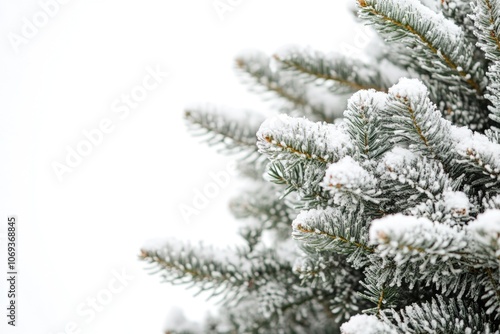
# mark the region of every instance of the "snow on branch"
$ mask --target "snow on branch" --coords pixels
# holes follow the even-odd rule
[[[358,203],[360,201],[376,204],[381,203],[378,197],[382,194],[377,188],[377,179],[350,157],[343,158],[337,162],[330,165],[327,170],[322,186],[326,190],[328,190],[333,197],[335,203],[346,206]]]
[[[419,204],[404,211],[404,214],[419,217],[424,217],[432,221],[446,224],[451,226],[456,225],[463,225],[472,220],[473,214],[477,213],[478,209],[477,207],[471,203],[468,197],[464,192],[452,191],[447,191],[443,193],[442,198],[436,201],[436,200],[429,199]]]
[[[379,244],[377,248],[380,252],[380,257],[391,257],[399,265],[403,264],[408,261],[413,261],[417,258],[424,260],[420,266],[423,271],[428,263],[434,264],[440,261],[445,263],[450,259],[461,259],[467,247],[467,238],[465,232],[457,228],[431,222],[430,220],[423,218],[417,218],[400,214],[396,214],[382,218],[373,222],[370,229],[370,241],[375,244]],[[451,272],[456,271],[452,267]]]
[[[370,242],[377,245],[376,252],[381,258],[395,262],[397,268],[395,272],[393,282],[404,280],[413,285],[418,281],[423,281],[427,284],[433,283],[442,287],[442,292],[446,294],[456,290],[461,290],[460,295],[466,292],[468,286],[468,295],[476,299],[480,296],[485,300],[488,307],[486,314],[495,313],[500,316],[500,253],[499,249],[500,215],[498,209],[479,216],[477,220],[464,227],[444,225],[427,219],[399,214],[388,216],[373,222],[370,228]],[[407,275],[414,270],[418,270],[418,275]],[[486,293],[480,294],[482,288]]]
[[[314,162],[325,165],[329,163],[337,161],[353,150],[353,147],[343,126],[323,123],[315,123],[303,118],[294,118],[284,114],[268,119],[262,124],[257,134],[259,151],[269,157],[272,161],[276,160],[289,161],[293,162],[302,160],[307,161]]]
[[[412,151],[420,152],[431,157],[442,161],[445,166],[448,159],[451,143],[451,123],[441,118],[441,114],[429,98],[427,89],[420,80],[401,78],[399,83],[390,88],[385,108],[381,110],[381,117],[384,121],[381,126],[383,130],[389,133],[388,137],[392,136],[395,143],[402,143],[409,146]]]
[[[476,251],[477,251],[476,255],[479,256],[483,255],[484,261],[489,265],[493,267],[500,267],[500,210],[496,209],[492,210],[488,210],[484,213],[479,215],[477,219],[473,221],[468,225],[468,229],[471,233],[475,242]]]
[[[350,320],[341,326],[341,333],[344,334],[399,334],[399,332],[389,324],[387,324],[379,320],[376,316],[363,314],[359,314],[350,318]]]
[[[486,58],[492,61],[487,73],[489,80],[488,93],[484,96],[492,102],[488,107],[490,111],[490,118],[500,124],[500,34],[500,2],[497,0],[477,0],[473,6],[474,13],[470,16],[474,22],[474,31],[478,40],[478,45],[484,53]],[[499,131],[497,123],[496,130]]]
[[[453,129],[453,136],[457,143],[456,150],[461,158],[458,162],[462,166],[465,173],[470,175],[472,186],[480,185],[486,188],[486,191],[498,192],[498,186],[500,183],[500,144],[495,143],[490,141],[486,136],[479,133],[473,133],[464,129]]]
[[[430,87],[431,98],[437,103],[440,111],[455,124],[469,126],[476,130],[483,130],[488,128],[486,103],[484,96],[487,80],[484,69],[485,65],[484,57],[479,56],[470,32],[465,33],[461,27],[462,25],[444,17],[441,13],[437,13],[426,7],[418,0],[358,0],[360,17],[370,24],[390,43],[394,44],[393,48],[398,50],[395,57],[400,65],[408,68],[413,75],[418,77]]]
[[[393,136],[394,142],[409,146],[412,151],[418,152],[442,163],[445,171],[453,178],[457,180],[464,176],[474,188],[484,187],[489,188],[498,183],[500,167],[500,145],[493,143],[484,135],[477,133],[472,134],[469,128],[452,126],[450,122],[443,119],[433,103],[429,100],[427,89],[419,80],[401,79],[398,84],[390,88],[385,110],[381,110],[381,115],[385,121],[382,125],[384,131]]]
[[[399,41],[416,46],[413,50],[416,65],[433,73],[435,77],[455,85],[459,82],[463,82],[468,89],[480,97],[485,86],[484,74],[473,61],[474,45],[469,43],[465,38],[464,33],[457,25],[423,5],[417,0],[358,0],[361,17],[374,25],[376,29],[390,41]]]

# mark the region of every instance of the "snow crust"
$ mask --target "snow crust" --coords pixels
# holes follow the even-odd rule
[[[374,221],[371,226],[369,234],[371,242],[376,243],[385,242],[388,236],[395,235],[403,235],[409,231],[413,231],[417,229],[421,229],[423,227],[432,227],[433,223],[429,220],[425,218],[419,218],[412,216],[406,216],[400,213],[398,214],[390,215]]]
[[[407,149],[400,147],[396,146],[390,151],[385,154],[383,158],[384,165],[392,169],[396,169],[401,166],[405,165],[417,158],[417,155],[413,152]]]
[[[452,126],[451,131],[452,137],[457,143],[455,147],[456,151],[461,155],[474,161],[474,165],[480,166],[486,170],[494,180],[500,180],[500,145],[491,141],[484,135],[478,133],[474,133],[467,129]]]
[[[344,323],[341,327],[341,334],[377,334],[381,333],[388,334],[396,334],[396,331],[377,319],[375,316],[363,314],[357,314],[359,315],[352,316],[348,322]]]
[[[311,146],[313,150],[326,155],[321,157],[326,160],[331,159],[332,156],[345,156],[349,150],[352,150],[352,144],[348,135],[344,128],[345,123],[334,124],[330,124],[318,122],[311,122],[305,118],[291,117],[285,114],[280,115],[266,119],[261,125],[257,133],[257,137],[262,139],[270,136],[273,138],[285,138],[290,141],[297,142],[309,142],[314,141],[314,145]],[[303,151],[307,151],[307,147],[302,147]]]
[[[417,99],[424,95],[424,96],[428,94],[428,91],[425,85],[421,81],[417,79],[401,78],[397,84],[392,86],[389,90],[389,94],[403,97],[407,97],[409,99]]]
[[[496,209],[490,209],[479,215],[475,221],[471,222],[468,228],[472,233],[476,242],[494,253],[494,257],[500,258],[500,210]]]
[[[469,200],[466,194],[462,192],[447,191],[443,193],[443,194],[445,206],[447,210],[452,211],[459,209],[465,209],[464,215],[465,214],[467,214],[469,209],[471,205]]]
[[[437,239],[442,240],[447,239],[446,236],[453,236],[452,239],[454,239],[458,248],[465,246],[464,241],[464,233],[459,232],[457,228],[442,224],[433,222],[427,218],[411,216],[406,216],[399,213],[398,214],[390,215],[374,221],[370,228],[370,242],[375,243],[384,243],[393,238],[402,238],[410,240],[414,240],[416,235],[418,236],[417,241],[422,242],[426,239],[432,240]]]
[[[336,211],[332,207],[328,207],[320,210],[316,209],[304,210],[300,212],[292,224],[292,228],[295,230],[300,226],[308,226],[310,221],[322,215],[331,215]]]
[[[497,238],[500,234],[500,210],[496,209],[490,209],[479,215],[478,215],[477,219],[469,224],[469,229],[472,231],[486,233],[492,235],[497,235]]]
[[[465,151],[470,148],[493,152],[498,151],[498,145],[491,142],[486,136],[476,133],[469,132],[463,131],[454,128],[452,132],[457,131],[458,133],[453,135],[454,138],[459,139],[457,146],[457,150]],[[456,136],[460,135],[461,137]]]
[[[322,185],[325,188],[334,188],[339,187],[356,188],[368,183],[374,183],[375,181],[373,177],[355,161],[350,156],[346,156],[337,162],[330,165],[327,170]]]
[[[349,103],[353,103],[357,105],[363,105],[367,104],[381,110],[384,106],[387,98],[387,94],[377,91],[373,89],[368,90],[361,90],[353,94],[349,100]],[[350,110],[346,110],[343,115],[345,115],[351,112]]]
[[[458,143],[459,142],[463,140],[464,140],[464,142],[468,141],[471,136],[472,138],[472,132],[469,128],[465,127],[463,127],[451,126],[451,129],[450,134],[453,141]]]

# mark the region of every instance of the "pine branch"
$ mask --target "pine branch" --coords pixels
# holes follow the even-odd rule
[[[337,208],[328,208],[320,210],[311,210],[301,212],[294,221],[292,226],[293,230],[292,236],[306,245],[319,251],[328,251],[347,255],[347,261],[351,263],[356,268],[361,267],[366,260],[366,255],[375,251],[367,245],[365,221],[360,211],[354,212],[350,212]]]
[[[475,259],[481,262],[482,265],[486,267],[486,275],[483,274],[483,278],[482,283],[485,287],[485,292],[481,298],[486,301],[486,314],[490,314],[495,313],[495,318],[500,320],[500,210],[488,210],[477,217],[479,218],[469,224],[468,229],[472,235]]]
[[[412,207],[428,200],[435,202],[443,199],[446,193],[454,189],[458,188],[458,183],[450,178],[443,168],[440,162],[417,155],[408,150],[397,147],[385,154],[380,161],[376,170],[375,175],[379,183],[380,191],[387,200],[382,203],[381,210],[388,213],[402,212]]]
[[[474,22],[474,32],[478,40],[478,45],[484,53],[486,58],[493,62],[489,67],[487,74],[489,81],[488,88],[488,94],[484,95],[492,103],[487,107],[490,111],[490,118],[495,122],[500,123],[500,60],[500,3],[496,0],[477,0],[473,8],[474,13],[470,16]],[[497,124],[496,131],[500,131]]]
[[[500,144],[500,131],[495,131],[490,129],[485,131],[485,135],[488,139],[490,141],[497,144]]]
[[[391,287],[386,284],[379,284],[379,278],[381,275],[381,271],[384,267],[379,264],[375,265],[368,265],[364,272],[364,281],[359,282],[364,289],[364,292],[357,292],[360,296],[370,302],[371,306],[375,305],[375,307],[367,308],[362,312],[379,316],[384,309],[396,308],[397,305],[400,298],[404,298],[401,293],[401,289],[397,287]]]
[[[279,305],[279,312],[275,312],[271,315],[262,313],[260,302],[258,299],[248,299],[239,304],[237,307],[223,307],[219,312],[219,319],[211,320],[205,327],[208,329],[202,333],[215,334],[254,333],[302,333],[306,331],[313,334],[327,333],[338,334],[337,326],[322,315],[321,307],[318,302],[314,300],[315,295],[309,295],[302,298],[298,306],[292,303]],[[325,332],[324,328],[330,328]]]
[[[478,133],[473,133],[466,128],[458,128],[453,126],[447,121],[442,119],[434,104],[429,100],[427,89],[418,80],[401,79],[399,83],[390,88],[385,109],[380,113],[384,120],[382,127],[389,139],[392,135],[393,143],[400,143],[404,145],[408,145],[411,150],[419,152],[442,163],[446,173],[456,180],[463,178],[462,182],[470,185],[476,189],[484,189],[490,192],[497,192],[500,179],[500,145],[490,142],[487,137]]]
[[[500,192],[500,144],[491,142],[486,136],[476,133],[473,134],[465,131],[455,131],[454,137],[458,139],[458,143],[455,149],[461,159],[457,159],[456,161],[468,178],[467,183],[474,187],[482,187],[487,192],[496,193]]]
[[[331,194],[334,203],[340,206],[350,207],[359,203],[363,204],[366,212],[373,212],[373,216],[380,212],[380,203],[386,199],[382,197],[382,193],[378,187],[378,183],[375,177],[362,166],[348,156],[329,166],[321,186]]]
[[[280,160],[292,163],[302,161],[324,165],[338,160],[353,150],[352,145],[347,137],[345,130],[342,126],[322,123],[314,123],[305,119],[298,118],[294,118],[284,115],[268,119],[264,122],[257,133],[259,152],[263,153],[272,161]]]
[[[394,261],[397,269],[391,274],[393,283],[403,280],[409,283],[410,287],[418,281],[421,281],[441,287],[443,294],[447,295],[458,290],[460,297],[468,289],[467,295],[475,300],[481,295],[488,307],[486,314],[495,313],[500,316],[500,274],[500,244],[499,240],[500,232],[500,210],[482,216],[465,228],[452,227],[432,222],[426,219],[400,215],[389,216],[380,220],[374,221],[370,229],[370,239],[372,243],[377,243],[377,255],[384,259],[390,259]],[[486,293],[480,294],[482,288]]]
[[[490,82],[487,88],[489,92],[484,96],[492,103],[488,107],[489,112],[490,110],[489,118],[497,124],[491,127],[495,132],[500,133],[500,70],[500,60],[499,60],[492,63],[489,68],[487,75],[490,80]]]
[[[347,137],[345,130],[342,126],[323,123],[314,123],[305,119],[293,118],[283,115],[265,120],[257,134],[259,152],[270,158],[271,162],[268,174],[268,179],[277,184],[287,185],[283,197],[295,191],[299,194],[303,209],[313,207],[317,204],[328,202],[329,198],[328,193],[319,186],[324,177],[327,164],[338,160],[354,149]]]
[[[284,70],[292,71],[298,75],[303,76],[311,81],[315,81],[327,86],[330,90],[336,93],[344,93],[348,92],[352,93],[358,90],[371,89],[382,91],[387,91],[389,85],[388,80],[383,77],[379,70],[374,68],[368,64],[353,60],[340,55],[334,54],[327,56],[320,52],[307,50],[302,50],[295,48],[274,55],[273,57]]]
[[[370,229],[370,239],[372,243],[378,244],[377,250],[379,251],[382,258],[388,257],[395,258],[396,265],[403,265],[408,262],[414,263],[417,258],[422,259],[420,270],[427,272],[432,272],[424,269],[427,264],[435,265],[439,263],[443,265],[443,270],[451,273],[458,272],[456,266],[460,263],[460,259],[469,254],[467,246],[468,239],[464,231],[457,228],[434,223],[423,218],[399,215],[388,216],[379,220],[374,221]],[[420,238],[413,238],[417,234]],[[422,274],[425,279],[425,273]]]
[[[257,188],[243,192],[229,202],[229,206],[232,213],[237,219],[242,219],[248,222],[240,229],[240,233],[248,243],[251,250],[259,243],[262,233],[267,230],[276,231],[281,240],[285,240],[289,237],[290,231],[290,225],[296,215],[295,210],[291,209],[285,201],[276,196],[278,189],[270,184],[261,182]]]
[[[231,210],[244,224],[239,232],[248,244],[234,253],[169,244],[159,249],[144,249],[140,257],[161,272],[166,281],[193,286],[222,297],[227,331],[255,333],[338,333],[340,321],[351,319],[342,326],[342,334],[451,333],[500,332],[500,125],[500,85],[500,0],[477,0],[473,7],[465,0],[356,0],[360,16],[388,41],[391,48],[376,57],[385,62],[380,66],[298,48],[281,51],[272,59],[261,53],[247,54],[236,59],[236,66],[253,90],[280,101],[279,110],[290,114],[254,121],[217,110],[195,109],[186,111],[186,118],[196,133],[204,134],[209,144],[219,146],[224,153],[246,153],[251,158],[240,160],[242,175],[251,177],[252,187],[231,202]],[[397,75],[420,78],[405,79],[388,89],[388,83]],[[302,257],[292,265],[299,252],[293,241],[298,241]],[[343,122],[336,119],[347,104]],[[262,185],[262,174],[265,179],[277,185]],[[389,61],[405,71],[385,66]],[[360,90],[347,101],[345,94]],[[292,115],[302,115],[312,119],[296,118]],[[302,210],[294,220],[297,208]],[[361,312],[371,314],[351,316]]]
[[[401,143],[409,146],[412,151],[420,152],[425,155],[442,162],[446,169],[452,169],[451,162],[452,158],[449,153],[452,147],[451,132],[451,124],[442,119],[441,115],[429,98],[427,88],[418,80],[401,79],[398,84],[390,88],[385,107],[381,112],[380,117],[385,121],[380,125],[386,134],[387,138],[393,138],[394,143]]]
[[[222,302],[234,305],[251,294],[260,294],[259,290],[269,282],[276,280],[283,274],[289,273],[292,269],[290,264],[279,261],[274,252],[269,250],[249,255],[247,249],[236,252],[223,251],[205,247],[197,248],[186,245],[179,245],[175,242],[169,242],[158,248],[141,250],[140,259],[151,264],[152,274],[161,272],[164,281],[173,284],[180,284],[194,287],[198,290],[197,294],[206,291],[210,291],[209,298],[220,296]]]
[[[500,209],[500,195],[495,195],[493,196],[488,196],[483,199],[483,205],[484,209]]]
[[[360,288],[359,282],[362,277],[362,272],[351,267],[347,261],[345,256],[332,253],[327,251],[320,252],[302,243],[302,247],[306,255],[297,259],[294,265],[294,271],[302,280],[302,284],[323,292],[322,298],[336,323],[340,323],[359,311],[359,309],[367,306],[367,304],[357,293]]]
[[[312,89],[304,80],[300,80],[290,73],[272,70],[270,64],[271,59],[267,55],[260,53],[247,54],[236,59],[236,65],[242,74],[243,82],[248,84],[256,93],[269,93],[273,96],[275,96],[285,103],[282,107],[282,111],[299,116],[305,116],[314,118],[321,121],[332,122],[341,112],[335,111],[323,101],[316,98],[317,90],[312,93]]]
[[[247,117],[237,116],[231,116],[228,111],[223,111],[212,107],[195,109],[195,108],[186,110],[184,115],[193,134],[199,136],[204,136],[208,146],[219,146],[219,152],[227,154],[240,154],[244,152],[243,157],[252,160],[257,159],[259,155],[257,151],[255,134],[264,119],[259,117],[252,116],[246,111]]]
[[[380,135],[380,126],[382,121],[379,116],[380,114],[380,109],[384,108],[386,95],[372,91],[360,91],[353,95],[348,102],[347,109],[344,113],[346,128],[352,142],[354,142],[361,159],[365,160],[378,158],[391,148],[390,141],[385,137]]]
[[[457,225],[464,225],[473,219],[474,215],[477,214],[477,208],[470,203],[467,196],[461,192],[447,192],[443,194],[443,198],[437,201],[429,199],[428,200],[408,209],[403,211],[403,214],[418,217],[426,218],[432,221],[452,226]]]
[[[277,191],[276,187],[272,186],[267,183],[259,184],[258,189],[254,189],[243,192],[230,201],[230,209],[234,216],[239,219],[243,219],[252,217],[260,221],[263,226],[269,225],[269,229],[281,225],[288,225],[291,221],[293,211],[284,202],[275,196]]]
[[[237,296],[243,297],[247,292],[247,288],[248,284],[251,280],[249,273],[239,271],[239,262],[229,261],[228,255],[216,256],[213,250],[209,249],[205,249],[201,251],[188,246],[179,247],[173,243],[163,245],[160,249],[145,249],[141,250],[140,259],[153,265],[152,269],[156,268],[152,273],[162,272],[163,281],[175,284],[186,284],[191,287],[196,285],[198,288],[198,293],[205,291],[212,290],[211,298],[224,292],[224,299],[230,300]]]
[[[481,48],[484,53],[486,58],[492,61],[500,61],[500,2],[497,0],[476,0],[473,6],[473,13],[471,16],[475,27],[474,31],[478,41],[477,46]]]
[[[370,242],[378,245],[376,249],[376,257],[371,259],[378,273],[376,280],[376,286],[380,287],[384,286],[389,287],[407,285],[407,289],[412,290],[420,284],[433,287],[445,295],[454,295],[460,298],[465,295],[473,300],[477,300],[483,285],[477,279],[482,270],[475,268],[480,265],[471,255],[473,250],[467,246],[470,239],[467,233],[460,229],[432,222],[424,218],[417,218],[398,214],[374,221],[370,229]],[[383,265],[379,264],[377,259],[383,259]]]
[[[417,1],[387,0],[359,0],[360,12],[361,17],[373,23],[376,29],[383,34],[391,41],[406,39],[421,46],[421,50],[417,49],[415,57],[420,66],[429,70],[437,71],[436,75],[441,75],[452,84],[456,84],[456,80],[449,80],[453,78],[466,83],[472,91],[481,97],[485,84],[481,71],[478,72],[470,62],[475,48],[465,40],[463,32],[459,27],[428,9]],[[433,62],[440,64],[438,68]]]
[[[280,161],[270,162],[267,176],[267,180],[276,184],[286,186],[279,198],[284,198],[294,192],[298,197],[298,202],[294,203],[294,209],[305,209],[321,207],[326,207],[332,204],[331,198],[326,190],[323,189],[320,184],[325,175],[324,168],[319,167],[315,164],[309,164],[302,162],[295,163],[291,165],[283,165]]]
[[[489,318],[474,304],[467,305],[461,299],[446,298],[442,296],[438,295],[429,302],[409,305],[399,312],[394,310],[386,311],[382,320],[388,325],[396,325],[399,333],[447,333],[452,334],[475,333],[492,333],[495,329],[489,325]]]

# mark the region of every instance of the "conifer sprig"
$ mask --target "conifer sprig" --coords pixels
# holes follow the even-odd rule
[[[341,55],[332,54],[327,56],[318,51],[302,50],[296,48],[281,52],[274,55],[273,57],[284,70],[293,71],[300,77],[302,76],[311,81],[316,81],[317,84],[325,85],[331,90],[336,93],[353,93],[359,90],[373,89],[379,91],[387,91],[389,86],[388,79],[384,78],[379,69],[371,66],[362,62],[347,58]]]

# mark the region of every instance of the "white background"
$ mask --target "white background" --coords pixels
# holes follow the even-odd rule
[[[83,333],[162,333],[169,309],[173,306],[184,307],[189,318],[200,319],[211,306],[203,299],[191,297],[194,292],[160,283],[160,276],[149,276],[137,258],[141,245],[148,239],[162,237],[196,240],[202,239],[220,247],[236,242],[234,235],[237,224],[229,218],[226,208],[228,195],[237,185],[234,181],[197,216],[187,223],[179,213],[179,204],[191,204],[195,191],[210,181],[208,172],[224,170],[229,159],[220,157],[188,134],[182,118],[183,107],[196,102],[212,102],[227,106],[259,109],[268,106],[259,104],[259,98],[245,92],[233,70],[233,58],[240,50],[255,48],[271,53],[284,44],[308,45],[326,51],[338,49],[342,42],[352,44],[357,31],[344,0],[273,1],[243,0],[221,19],[213,7],[212,0],[171,1],[159,0],[72,0],[61,6],[57,14],[16,52],[9,41],[9,33],[21,34],[24,16],[29,20],[42,9],[37,1],[19,0],[0,0],[0,224],[0,233],[5,234],[7,215],[16,214],[20,223],[18,325],[14,330],[6,325],[5,239],[0,247],[0,333],[63,333],[67,323],[76,322]],[[74,148],[85,138],[81,131],[95,129],[103,118],[112,118],[115,127],[82,163],[59,181],[52,167],[54,161],[64,163],[68,146]],[[148,66],[168,71],[170,75],[125,119],[121,121],[111,108],[112,102],[142,82]],[[78,305],[93,297],[111,281],[113,270],[125,270],[135,279],[89,323],[75,311]]]

